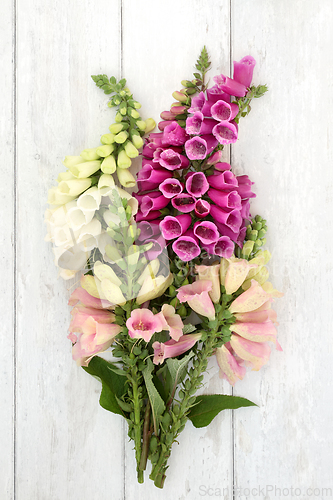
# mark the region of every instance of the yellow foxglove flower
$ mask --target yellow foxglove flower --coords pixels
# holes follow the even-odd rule
[[[156,125],[156,123],[154,119],[152,118],[148,118],[145,122],[146,126],[145,131],[146,134],[150,132],[155,129]]]
[[[166,277],[161,275],[155,278],[151,278],[151,276],[147,276],[143,283],[143,284],[136,300],[137,304],[141,304],[149,300],[151,300],[163,294],[168,287],[172,284],[173,280],[173,274],[171,273]]]
[[[117,168],[117,174],[120,184],[126,188],[131,188],[135,186],[136,185],[136,181],[132,174],[125,168]]]
[[[68,168],[77,164],[83,163],[84,161],[84,160],[80,155],[78,156],[66,156],[63,162],[64,165]]]
[[[77,178],[82,179],[88,178],[100,169],[101,162],[98,160],[92,160],[94,161],[89,161],[74,165],[70,167],[69,168],[70,172]]]
[[[97,153],[97,148],[89,148],[91,149],[86,149],[81,152],[81,156],[84,160],[88,161],[92,160],[96,160],[100,158],[100,157]]]
[[[65,181],[61,181],[58,186],[60,193],[62,193],[70,196],[75,197],[79,195],[85,191],[90,187],[92,182],[91,179],[75,179],[73,180]]]
[[[101,165],[101,169],[103,173],[107,174],[111,174],[115,172],[116,170],[116,163],[115,159],[113,155],[111,155],[103,159]]]
[[[104,145],[97,148],[96,149],[97,153],[99,156],[104,158],[109,156],[114,150],[114,145],[112,144],[107,144],[109,145]]]
[[[114,143],[114,140],[115,134],[110,133],[108,134],[104,134],[101,138],[101,140],[102,144],[109,145]]]

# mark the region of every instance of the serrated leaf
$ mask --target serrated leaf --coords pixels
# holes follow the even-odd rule
[[[157,436],[158,433],[159,424],[161,417],[165,410],[165,405],[162,399],[153,382],[153,377],[152,372],[154,367],[152,361],[148,358],[146,368],[142,372],[146,386],[151,406],[152,413],[154,425],[154,431]]]
[[[207,426],[215,417],[219,412],[228,409],[236,409],[241,407],[256,406],[256,404],[243,397],[213,394],[215,395],[205,395],[197,396],[194,405],[187,416],[192,422],[194,426],[198,428]]]
[[[115,368],[113,364],[108,362],[102,358],[94,356],[89,363],[88,367],[83,367],[84,370],[91,375],[98,378],[102,384],[102,390],[99,402],[103,408],[114,413],[125,416],[124,412],[117,402],[117,398],[121,398],[126,391],[125,382],[126,384],[126,378],[116,373],[112,370]]]
[[[194,352],[191,352],[185,356],[181,359],[173,358],[167,358],[166,363],[171,377],[170,384],[170,397],[173,397],[177,386],[183,379],[186,373],[187,366],[190,360],[194,356]]]

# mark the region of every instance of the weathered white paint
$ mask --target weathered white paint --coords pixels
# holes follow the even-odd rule
[[[249,499],[260,495],[243,489],[273,486],[262,498],[293,498],[273,488],[301,488],[300,498],[311,498],[306,488],[333,488],[331,407],[332,395],[331,340],[332,268],[331,262],[332,232],[332,80],[333,6],[330,0],[315,3],[310,0],[255,0],[167,1],[101,0],[97,2],[17,0],[17,44],[12,38],[12,5],[5,0],[1,5],[0,27],[5,41],[0,53],[5,74],[1,96],[2,167],[1,202],[2,315],[0,435],[1,453],[0,498],[55,500],[105,498],[124,500],[165,498],[196,499],[221,493],[221,498],[232,499],[232,481]],[[252,211],[267,216],[269,227],[268,242],[274,256],[270,267],[275,285],[286,294],[276,305],[280,322],[279,337],[285,352],[273,352],[269,365],[258,373],[252,372],[233,391],[255,401],[261,406],[220,414],[207,429],[196,430],[189,423],[180,438],[180,446],[175,445],[164,490],[158,491],[148,483],[136,485],[132,447],[122,420],[98,407],[99,385],[71,361],[70,342],[65,338],[70,313],[66,304],[72,284],[58,280],[50,249],[43,241],[45,230],[42,221],[47,192],[60,170],[63,157],[95,145],[114,117],[106,106],[107,98],[91,82],[89,74],[104,73],[124,76],[142,107],[143,116],[155,118],[172,103],[172,91],[180,88],[180,81],[191,76],[193,65],[203,44],[207,45],[214,64],[210,75],[229,70],[231,61],[249,53],[256,58],[255,82],[269,84],[269,95],[253,103],[253,111],[240,125],[240,139],[232,149],[232,164],[254,179],[257,195]],[[14,258],[11,238],[14,233],[13,164],[17,156],[17,277],[16,386],[13,368],[13,294]],[[212,360],[204,391],[230,393],[230,388],[218,378],[216,363]],[[16,51],[17,86],[13,83],[12,54]],[[13,127],[17,119],[17,144],[13,150]],[[12,115],[14,89],[17,94],[16,118]],[[16,423],[12,407],[14,388],[16,392]],[[13,440],[16,436],[15,477]],[[315,498],[327,498],[323,491]]]

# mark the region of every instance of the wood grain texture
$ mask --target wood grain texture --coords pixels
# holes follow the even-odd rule
[[[8,0],[0,3],[0,31],[2,35],[2,41],[0,45],[0,63],[3,70],[1,81],[0,106],[1,111],[0,132],[1,141],[0,154],[1,176],[0,217],[0,258],[1,274],[0,307],[1,326],[0,333],[0,436],[1,451],[0,458],[0,498],[14,499],[14,421],[15,417],[14,408],[15,351],[14,346],[14,263],[15,241],[14,229],[15,197],[15,176],[14,172],[15,154],[14,150],[15,138],[14,132],[15,128],[14,108],[15,90],[15,14],[12,3]]]
[[[233,485],[237,488],[234,498],[292,498],[291,488],[302,490],[298,498],[327,498],[333,486],[332,377],[332,258],[332,158],[333,6],[330,0],[313,1],[235,0],[185,1],[79,0],[17,0],[17,17],[9,0],[1,2],[0,28],[3,35],[0,56],[5,71],[0,95],[2,148],[0,154],[2,172],[0,238],[2,273],[0,303],[2,315],[1,353],[0,456],[0,499],[33,500],[105,499],[122,500],[169,498],[195,500],[202,497],[233,499]],[[114,118],[106,104],[108,99],[91,81],[90,74],[106,73],[126,77],[135,98],[142,103],[142,116],[158,118],[161,111],[169,108],[182,79],[191,77],[195,60],[205,43],[214,62],[210,77],[221,72],[229,74],[230,62],[250,53],[257,61],[254,83],[268,83],[270,93],[253,103],[253,112],[240,123],[239,141],[231,148],[231,161],[237,172],[251,175],[257,195],[251,210],[267,217],[269,229],[267,241],[273,255],[270,267],[273,282],[286,296],[275,303],[279,318],[279,339],[284,352],[273,351],[268,365],[259,372],[249,372],[233,393],[254,400],[260,407],[221,413],[206,429],[195,429],[188,423],[172,453],[165,489],[159,492],[147,479],[143,486],[136,483],[133,447],[128,441],[126,425],[121,418],[98,407],[100,385],[71,361],[70,342],[66,337],[69,320],[68,296],[75,283],[58,280],[50,246],[44,243],[43,215],[48,191],[63,168],[61,161],[67,154],[79,154],[83,148],[95,146]],[[215,359],[211,360],[203,392],[231,393],[230,386],[219,378]],[[14,162],[17,158],[17,232],[14,223]],[[17,311],[16,356],[14,360],[14,307]],[[15,67],[17,75],[16,117],[14,111]],[[17,269],[17,289],[13,289],[14,265]],[[17,123],[17,144],[14,150],[14,124]],[[13,409],[13,398],[16,391],[16,422]],[[12,36],[17,23],[17,42]],[[17,240],[17,259],[12,245]],[[14,434],[16,452],[14,476]]]

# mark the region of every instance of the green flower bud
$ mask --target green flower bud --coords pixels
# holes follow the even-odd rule
[[[192,95],[196,93],[196,89],[194,88],[188,88],[187,90],[187,94],[190,95]]]
[[[254,241],[249,241],[251,240],[247,241],[244,244],[241,252],[242,256],[247,257],[249,257],[251,253],[253,250],[254,245]]]
[[[256,241],[258,236],[258,231],[255,230],[251,230],[249,238],[252,241]]]
[[[111,174],[115,172],[116,170],[116,163],[115,159],[113,155],[109,155],[111,156],[106,157],[101,164],[101,169],[103,173],[107,174]]]
[[[256,222],[261,222],[263,220],[261,216],[260,215],[256,215],[254,219]]]
[[[254,222],[256,223],[252,223],[252,228],[259,231],[259,229],[260,231],[262,227],[262,223],[260,222]]]
[[[117,173],[118,179],[121,185],[126,188],[131,188],[135,186],[136,185],[136,181],[132,174],[129,172],[127,168],[121,168],[117,167]]]
[[[126,106],[122,106],[124,107],[120,108],[119,112],[120,112],[122,116],[125,116],[127,113],[127,108]]]
[[[130,116],[135,119],[139,119],[140,118],[140,114],[136,109],[130,108],[129,109],[129,116]]]
[[[138,149],[134,146],[132,142],[128,141],[127,141],[124,146],[125,151],[129,158],[134,158],[138,156],[139,154],[139,153]]]
[[[115,135],[122,131],[124,128],[124,124],[122,123],[115,123],[111,125],[110,125],[109,129],[111,133]]]
[[[156,123],[154,119],[152,118],[148,118],[145,122],[146,126],[145,131],[146,134],[150,132],[155,129],[156,125]]]
[[[114,150],[114,145],[112,144],[108,145],[104,145],[97,148],[96,151],[99,156],[104,158],[110,155]]]
[[[123,117],[121,113],[119,112],[118,111],[115,117],[115,122],[120,123],[123,119]]]
[[[114,134],[110,133],[108,134],[104,134],[101,138],[102,145],[103,144],[113,144],[114,142]]]
[[[261,247],[263,245],[263,241],[261,239],[257,239],[255,242],[255,243],[257,247]]]
[[[176,91],[172,93],[173,98],[180,102],[186,102],[187,100],[187,96],[184,94],[178,91]]]
[[[185,392],[182,390],[180,390],[178,394],[180,399],[183,399],[185,396]]]
[[[186,391],[189,391],[191,387],[191,383],[190,379],[186,379],[185,383],[185,387]]]
[[[96,150],[98,148],[89,148],[91,149],[86,149],[81,152],[80,155],[83,159],[87,161],[96,160],[100,158]]]
[[[131,165],[131,160],[123,149],[118,153],[117,163],[117,167],[120,169],[126,169],[130,167]]]
[[[139,130],[144,131],[146,130],[147,126],[145,121],[141,120],[137,120],[136,123],[137,126]]]
[[[141,108],[141,104],[137,101],[134,101],[133,106],[135,109],[139,109]]]
[[[115,136],[115,142],[119,144],[123,144],[127,139],[129,135],[127,131],[122,131],[116,135]]]
[[[132,142],[135,147],[135,148],[140,149],[143,145],[143,140],[139,133],[135,130],[132,130],[130,133],[131,138]]]
[[[266,230],[264,229],[260,229],[262,230],[259,230],[258,234],[258,238],[262,239],[265,235],[266,234]]]
[[[191,81],[187,80],[182,80],[181,83],[184,87],[195,87],[195,86]]]

